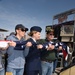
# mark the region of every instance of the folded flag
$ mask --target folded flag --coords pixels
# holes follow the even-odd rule
[[[8,46],[8,43],[11,41],[1,40],[0,41],[0,47],[3,48]]]

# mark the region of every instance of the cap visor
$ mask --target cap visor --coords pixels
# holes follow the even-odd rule
[[[25,28],[25,31],[28,31],[28,28]]]

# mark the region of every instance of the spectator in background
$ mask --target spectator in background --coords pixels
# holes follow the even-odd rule
[[[57,40],[56,42],[55,40],[55,44],[56,48],[55,51],[56,55],[55,53],[56,57],[56,58],[53,63],[53,73],[55,73],[55,70],[57,66],[59,54],[60,51],[62,51],[62,43]]]
[[[68,61],[67,59],[68,65],[71,64],[72,60],[72,56],[73,50],[71,43],[68,43],[67,46],[68,51],[67,49],[68,53]]]
[[[9,36],[17,34],[15,32],[11,32]]]
[[[71,63],[72,59],[72,55],[73,49],[71,45],[71,43],[63,43],[63,54],[64,58],[63,59],[64,61],[63,66],[66,67]]]
[[[4,49],[3,51],[1,47],[0,49],[0,75],[5,75],[5,65],[4,67],[5,63],[5,60],[3,58],[5,53]]]

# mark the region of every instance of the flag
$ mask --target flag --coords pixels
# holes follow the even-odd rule
[[[0,46],[1,48],[6,47],[9,45],[7,44],[11,41],[0,40]]]
[[[68,54],[64,48],[62,51],[62,52],[65,59],[66,61],[68,57]]]

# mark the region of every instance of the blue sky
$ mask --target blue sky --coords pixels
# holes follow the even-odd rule
[[[38,26],[42,27],[41,39],[42,38],[46,37],[45,36],[45,26],[47,25],[51,25],[53,20],[53,16],[62,12],[75,8],[75,0],[0,0],[0,28],[3,28],[9,30],[9,32],[7,33],[5,33],[5,35],[9,35],[9,33],[14,31],[15,25],[20,24],[18,23],[22,24],[30,29],[30,27],[38,25]]]

